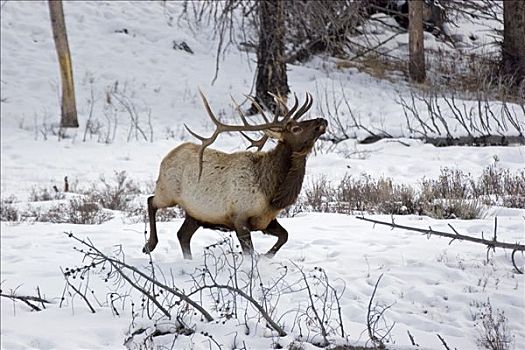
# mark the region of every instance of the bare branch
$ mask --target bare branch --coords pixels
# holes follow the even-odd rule
[[[474,237],[460,234],[453,228],[454,233],[433,230],[432,228],[426,229],[396,224],[392,219],[392,222],[387,222],[356,216],[357,219],[391,227],[392,229],[396,228],[419,232],[429,236],[434,235],[451,238],[453,240],[462,240],[485,245],[489,249],[501,248],[506,249],[510,249],[514,252],[518,251],[525,252],[525,245],[517,243],[510,243],[497,241],[496,232],[496,227],[495,229],[493,238],[489,239]],[[512,259],[515,267],[518,273],[523,273],[515,264],[514,259]],[[495,221],[495,228],[497,225],[497,218]],[[451,227],[450,223],[448,227]]]
[[[12,294],[8,294],[0,293],[0,297],[4,297],[15,301],[19,301],[24,303],[29,306],[32,310],[36,311],[40,311],[43,310],[32,302],[42,303],[42,304],[45,309],[44,304],[50,304],[50,302],[45,299],[44,299],[39,296],[29,296],[19,295],[15,294],[15,292],[10,293]]]

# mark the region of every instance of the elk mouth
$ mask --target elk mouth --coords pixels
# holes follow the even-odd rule
[[[326,120],[324,119],[318,119],[320,125],[317,126],[316,129],[315,129],[319,136],[325,133],[326,132],[327,124],[328,124]]]

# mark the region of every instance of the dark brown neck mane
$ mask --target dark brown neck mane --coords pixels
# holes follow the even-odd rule
[[[279,142],[276,148],[264,155],[263,160],[260,164],[261,184],[263,190],[269,198],[271,206],[276,209],[283,209],[295,202],[301,190],[304,177],[307,152],[303,153],[293,152],[289,145]]]

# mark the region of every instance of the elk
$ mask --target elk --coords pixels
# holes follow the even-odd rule
[[[239,125],[224,124],[215,117],[204,94],[199,91],[208,115],[217,128],[209,138],[198,135],[186,126],[187,130],[195,137],[201,141],[200,145],[192,143],[184,143],[169,152],[161,162],[159,174],[154,193],[147,201],[150,230],[150,236],[142,251],[148,253],[154,250],[158,242],[156,226],[156,213],[158,209],[179,205],[185,212],[185,219],[177,234],[185,259],[191,259],[190,241],[194,233],[201,227],[236,232],[244,254],[254,252],[250,232],[258,230],[277,237],[277,242],[266,254],[272,257],[288,239],[288,232],[279,223],[276,218],[280,211],[295,202],[301,189],[305,171],[306,159],[318,138],[326,131],[327,121],[321,118],[303,121],[298,121],[312,106],[312,97],[307,92],[305,103],[299,108],[296,96],[294,105],[289,111],[283,99],[273,95],[284,115],[280,118],[279,113],[275,113],[273,120],[269,120],[261,107],[254,99],[250,98],[265,121],[260,124],[250,124],[237,105],[243,124]],[[216,139],[219,134],[225,132],[239,132],[251,142],[251,147],[258,147],[256,152],[247,151],[227,153],[208,148]],[[260,151],[269,137],[278,140],[277,146],[268,152]],[[244,132],[262,131],[265,135],[259,140],[250,139]]]

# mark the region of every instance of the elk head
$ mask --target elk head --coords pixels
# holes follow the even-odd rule
[[[327,125],[327,120],[320,118],[316,119],[303,121],[290,120],[284,125],[280,131],[269,131],[265,133],[271,138],[276,139],[289,145],[293,153],[300,154],[307,154],[310,152],[318,138],[325,133]]]

